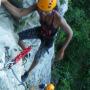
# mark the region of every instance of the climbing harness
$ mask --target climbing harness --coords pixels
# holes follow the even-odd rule
[[[52,19],[50,25],[48,25],[46,21],[43,20],[43,15],[40,11],[41,20],[40,18],[41,28],[41,35],[47,39],[49,39],[55,35],[57,31],[57,27],[56,29],[53,24],[55,17],[54,19],[55,10],[53,10],[50,15],[51,17],[52,15]]]

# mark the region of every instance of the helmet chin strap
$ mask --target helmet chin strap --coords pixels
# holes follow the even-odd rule
[[[46,16],[47,15],[51,15],[52,13],[52,11],[47,12],[43,11],[42,10],[42,14]]]

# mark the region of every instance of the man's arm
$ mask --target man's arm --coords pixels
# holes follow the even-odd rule
[[[67,36],[67,37],[62,48],[65,50],[67,47],[69,43],[72,38],[73,34],[73,32],[71,28],[67,23],[65,19],[62,17],[60,17],[60,27],[66,32]]]
[[[67,23],[65,19],[58,14],[56,16],[58,17],[56,18],[58,22],[58,26],[59,26],[66,32],[67,36],[65,41],[62,47],[58,52],[56,56],[57,59],[63,59],[64,53],[65,50],[70,42],[71,38],[72,40],[73,32],[71,28]]]
[[[37,5],[35,4],[31,6],[28,8],[23,8],[21,9],[14,6],[8,1],[6,0],[4,3],[2,0],[2,2],[4,5],[13,16],[19,18],[28,14],[35,10],[36,10]]]

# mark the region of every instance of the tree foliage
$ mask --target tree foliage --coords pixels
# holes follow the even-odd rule
[[[52,70],[52,82],[56,83],[56,90],[90,90],[90,4],[89,6],[90,0],[69,0],[69,8],[67,13],[66,13],[65,17],[67,21],[70,25],[71,26],[74,33],[73,38],[68,47],[66,51],[64,59],[58,63],[54,63]],[[56,46],[56,52],[58,49],[59,42],[63,42],[64,38],[65,35],[61,32],[59,32],[57,37],[56,44],[57,48]]]

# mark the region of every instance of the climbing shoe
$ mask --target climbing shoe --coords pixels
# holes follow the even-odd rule
[[[24,82],[27,78],[29,74],[29,72],[27,70],[24,74],[24,75],[21,76],[21,80]]]

